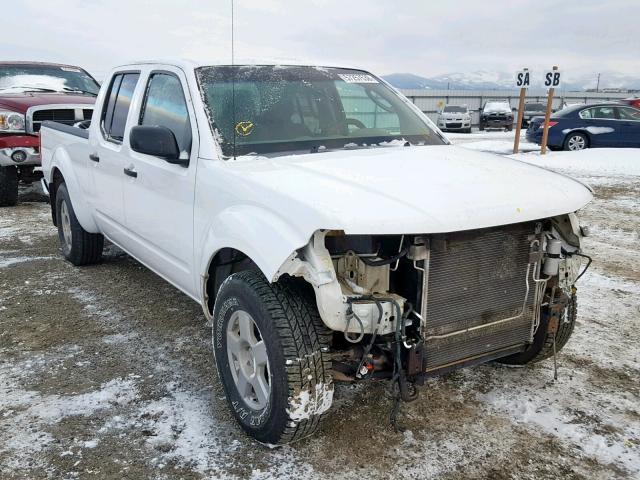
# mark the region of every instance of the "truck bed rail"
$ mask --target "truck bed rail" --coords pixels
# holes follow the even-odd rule
[[[71,126],[57,122],[51,121],[46,121],[41,125],[44,127],[59,131],[66,133],[83,138],[88,139],[89,137],[89,129],[82,129],[77,127]]]

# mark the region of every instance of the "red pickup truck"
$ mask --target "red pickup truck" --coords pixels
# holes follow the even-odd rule
[[[50,120],[70,125],[91,119],[95,98],[100,88],[98,82],[84,70],[75,66],[34,62],[0,62],[0,206],[11,206],[17,203],[19,182],[30,183],[39,179],[42,175],[35,168],[40,166],[39,135],[40,126],[43,121]]]

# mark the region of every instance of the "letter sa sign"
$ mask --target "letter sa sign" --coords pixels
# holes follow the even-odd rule
[[[521,88],[525,88],[525,89],[529,88],[530,84],[530,78],[531,72],[527,70],[525,70],[517,72],[516,77],[516,87]]]
[[[545,73],[544,80],[544,86],[547,88],[558,88],[561,83],[561,72],[557,70],[553,70]]]

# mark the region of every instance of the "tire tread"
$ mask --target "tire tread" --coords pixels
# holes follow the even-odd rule
[[[14,166],[8,166],[4,167],[0,167],[0,207],[15,206],[18,201],[18,177],[17,168]]]
[[[317,384],[332,385],[331,362],[328,353],[331,337],[330,332],[324,325],[317,310],[311,287],[302,280],[286,276],[275,283],[270,283],[260,272],[253,270],[246,270],[231,275],[236,279],[241,281],[256,292],[269,314],[279,337],[285,359],[290,398],[302,389],[313,392]],[[318,428],[323,415],[319,414],[306,419],[288,422],[279,439],[274,443],[287,444],[312,435]]]

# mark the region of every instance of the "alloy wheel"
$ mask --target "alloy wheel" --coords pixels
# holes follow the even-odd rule
[[[259,329],[252,317],[247,311],[237,310],[230,317],[227,328],[227,353],[231,372],[238,393],[247,406],[255,410],[263,410],[268,404],[271,391],[269,361],[265,344]]]

